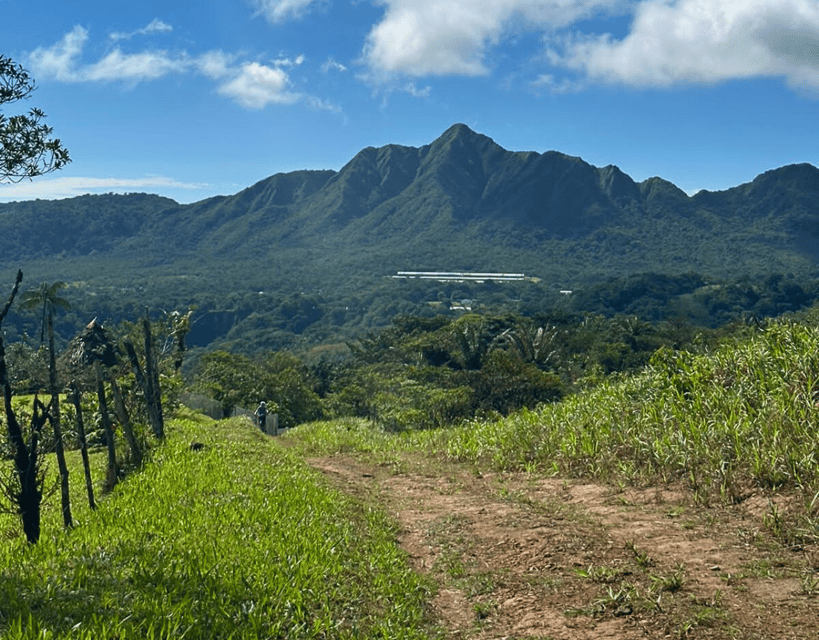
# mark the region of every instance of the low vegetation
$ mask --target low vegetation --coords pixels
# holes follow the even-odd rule
[[[75,507],[76,528],[62,533],[57,505],[52,502],[44,518],[44,537],[36,546],[15,535],[18,526],[11,515],[0,517],[0,530],[13,537],[0,546],[0,634],[4,638],[253,638],[428,638],[434,635],[424,612],[430,588],[408,568],[394,541],[394,528],[381,512],[354,502],[318,481],[316,472],[243,420],[216,423],[189,414],[170,423],[167,441],[153,449],[150,463],[103,499],[95,512]],[[104,472],[104,456],[97,452],[93,456],[98,476]],[[71,455],[72,473],[79,476],[79,460]],[[190,447],[194,438],[202,447]]]
[[[299,427],[299,440],[318,452],[364,451],[395,460],[403,450],[419,450],[497,470],[525,470],[641,486],[684,481],[701,504],[712,501],[741,502],[752,489],[798,492],[800,507],[788,535],[819,543],[819,433],[815,428],[819,407],[819,329],[815,313],[799,321],[782,319],[699,354],[660,347],[645,368],[637,373],[613,375],[583,392],[571,394],[559,402],[521,410],[506,417],[470,420],[457,427],[389,435],[369,420],[345,420]]]

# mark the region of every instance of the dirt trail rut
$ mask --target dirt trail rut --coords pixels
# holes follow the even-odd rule
[[[735,507],[704,508],[691,505],[688,493],[668,487],[634,490],[520,474],[478,473],[464,466],[422,462],[378,467],[349,457],[335,456],[307,460],[342,490],[363,499],[376,501],[400,526],[399,540],[415,570],[431,575],[439,586],[432,612],[453,639],[550,638],[557,640],[668,638],[819,639],[819,556],[810,548],[786,548],[773,539],[762,518],[772,508],[766,497],[754,494]]]

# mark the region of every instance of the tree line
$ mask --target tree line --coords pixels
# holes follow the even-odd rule
[[[280,425],[285,428],[313,420],[351,416],[368,418],[391,430],[440,427],[484,415],[501,415],[555,401],[612,376],[642,369],[657,349],[701,349],[733,331],[697,327],[682,321],[651,323],[627,315],[578,314],[555,310],[531,317],[508,313],[499,315],[468,314],[455,318],[447,316],[397,316],[385,329],[373,331],[341,348],[320,347],[300,356],[287,352],[270,352],[253,356],[213,350],[198,357],[187,377],[190,388],[217,400],[226,416],[237,406],[252,407],[264,399],[280,413]]]
[[[57,309],[71,306],[59,293],[64,283],[43,284],[22,294],[20,307],[42,309],[41,347],[35,356],[19,346],[7,350],[1,327],[18,294],[23,277],[19,270],[12,289],[0,313],[0,385],[3,391],[3,410],[7,440],[1,449],[13,462],[14,472],[1,483],[2,491],[13,509],[20,517],[24,534],[30,543],[36,543],[40,536],[40,516],[45,484],[44,455],[53,451],[58,463],[63,521],[66,529],[73,526],[69,493],[69,474],[64,454],[67,448],[77,448],[81,451],[89,507],[97,507],[87,452],[97,427],[90,434],[86,425],[89,418],[100,427],[96,441],[108,451],[103,491],[110,491],[128,470],[140,467],[149,450],[148,433],[158,440],[164,439],[163,385],[160,380],[160,370],[165,367],[166,379],[180,370],[185,349],[184,339],[189,318],[180,314],[171,315],[165,337],[171,348],[159,351],[155,343],[156,327],[147,316],[134,323],[121,325],[118,343],[95,317],[70,343],[58,358],[53,331],[53,319]],[[47,364],[23,378],[14,376],[15,365],[45,359]],[[24,398],[30,398],[31,412],[14,398],[22,394]],[[69,401],[73,409],[66,412],[62,404]],[[124,436],[124,450],[117,443]],[[158,356],[165,353],[164,363]]]

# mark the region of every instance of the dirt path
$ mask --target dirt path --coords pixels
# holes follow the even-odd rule
[[[347,493],[377,501],[401,525],[400,542],[417,570],[431,575],[439,586],[433,611],[453,639],[548,638],[564,640],[667,638],[819,639],[819,557],[809,548],[787,548],[773,539],[762,519],[772,510],[767,498],[753,494],[737,507],[695,508],[685,492],[664,488],[622,491],[601,485],[570,482],[521,474],[481,474],[462,466],[414,461],[396,467],[370,465],[346,456],[308,460]],[[784,518],[788,506],[782,503],[776,513]]]

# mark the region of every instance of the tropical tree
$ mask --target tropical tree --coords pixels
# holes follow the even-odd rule
[[[47,331],[49,343],[49,391],[51,395],[51,404],[49,416],[54,435],[55,449],[61,481],[61,490],[62,510],[65,528],[69,528],[73,526],[70,504],[69,479],[69,472],[66,464],[62,432],[60,408],[60,397],[57,379],[55,346],[54,342],[53,317],[56,308],[70,309],[70,303],[58,295],[59,290],[65,287],[66,283],[58,281],[52,284],[42,282],[36,289],[25,292],[22,297],[21,308],[26,309],[42,308],[43,326],[41,330],[41,343]]]
[[[49,139],[53,129],[42,122],[46,114],[36,108],[31,108],[28,113],[7,117],[0,112],[0,182],[17,182],[26,178],[31,178],[60,169],[71,161],[68,152],[62,145],[59,139]],[[6,56],[0,55],[0,106],[27,99],[35,88],[35,84],[25,69]]]
[[[22,294],[20,308],[27,310],[41,309],[41,344],[45,341],[46,331],[52,331],[52,335],[49,336],[50,341],[53,334],[52,328],[48,326],[53,320],[53,315],[58,308],[68,310],[71,306],[69,302],[63,298],[59,296],[59,291],[67,286],[65,282],[59,281],[50,284],[42,281],[37,288],[27,291]]]
[[[516,325],[505,330],[495,338],[492,344],[492,348],[503,348],[515,351],[522,361],[534,363],[544,368],[557,359],[556,339],[559,331],[554,327],[537,326],[530,321],[519,321]]]
[[[286,428],[321,417],[321,401],[310,385],[310,373],[307,367],[290,353],[271,353],[261,359],[252,359],[246,356],[220,351],[214,351],[204,355],[198,360],[194,388],[221,403],[224,417],[229,416],[235,408],[248,408],[256,406],[260,400],[266,400],[270,413],[278,413],[280,427]]]
[[[16,508],[21,517],[24,532],[29,543],[37,543],[40,536],[40,516],[43,493],[43,473],[40,457],[39,443],[42,428],[47,418],[48,409],[35,397],[34,410],[28,442],[12,406],[12,391],[7,369],[3,337],[2,324],[16,296],[23,277],[22,271],[18,271],[14,286],[7,302],[0,312],[0,384],[2,388],[7,430],[13,453],[17,482],[2,483],[4,492]]]
[[[485,356],[489,350],[492,339],[485,318],[474,313],[463,317],[452,323],[452,335],[459,349],[459,360],[462,367],[467,370],[477,370],[481,368]]]
[[[229,417],[235,408],[241,406],[250,407],[267,397],[264,381],[264,369],[256,362],[247,356],[221,351],[213,351],[203,355],[198,362],[196,378],[197,389],[220,403],[223,417]]]

